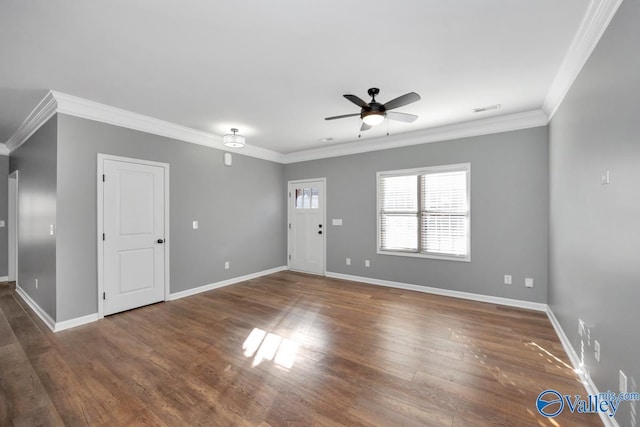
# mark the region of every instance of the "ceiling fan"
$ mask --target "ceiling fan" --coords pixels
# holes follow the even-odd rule
[[[369,88],[368,93],[372,98],[371,102],[367,103],[357,96],[349,94],[342,95],[347,99],[361,108],[361,113],[356,113],[330,117],[325,118],[325,120],[331,120],[351,117],[360,116],[363,122],[360,130],[365,131],[378,124],[382,123],[385,117],[395,120],[412,123],[419,117],[411,114],[396,112],[391,112],[390,110],[401,107],[422,99],[417,93],[411,92],[396,98],[382,105],[376,101],[375,97],[381,91],[377,88]]]

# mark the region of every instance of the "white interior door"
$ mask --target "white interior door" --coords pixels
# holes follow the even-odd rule
[[[289,269],[316,274],[325,274],[325,238],[326,232],[324,199],[325,195],[325,183],[324,179],[303,181],[294,181],[289,183],[289,206],[288,210],[289,224]]]
[[[107,315],[165,300],[165,168],[161,166],[110,159],[103,159],[103,233],[103,314]]]

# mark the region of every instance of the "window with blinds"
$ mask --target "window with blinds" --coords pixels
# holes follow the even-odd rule
[[[470,164],[460,164],[408,170],[382,172],[378,172],[378,252],[383,254],[402,255],[469,261],[470,225],[469,194]]]

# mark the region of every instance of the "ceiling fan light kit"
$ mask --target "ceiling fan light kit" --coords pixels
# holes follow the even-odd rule
[[[417,93],[411,92],[396,98],[384,104],[378,103],[374,97],[380,93],[379,88],[369,88],[368,93],[372,98],[371,102],[367,103],[360,98],[354,95],[348,94],[342,95],[347,99],[361,108],[361,112],[359,113],[328,117],[324,120],[331,120],[359,116],[363,123],[360,130],[365,131],[383,122],[385,118],[411,123],[416,120],[419,116],[405,113],[393,112],[387,115],[387,111],[404,106],[417,101],[421,99]]]
[[[377,125],[383,122],[386,116],[385,112],[375,111],[370,111],[361,114],[361,118],[364,123],[372,127]]]
[[[241,135],[237,134],[238,129],[234,128],[230,128],[232,134],[228,134],[223,136],[223,143],[226,147],[235,148],[241,148],[245,146],[245,137]]]

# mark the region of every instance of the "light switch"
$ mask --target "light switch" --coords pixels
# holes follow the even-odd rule
[[[199,226],[198,221],[193,221],[192,225],[193,229],[198,229]]]
[[[332,219],[332,225],[335,226],[341,226],[343,225],[342,220],[343,219]]]
[[[55,226],[54,224],[50,224],[49,229],[49,234],[53,236],[54,234],[55,236]]]
[[[5,222],[4,220],[0,220],[0,228],[6,227],[5,226]]]

